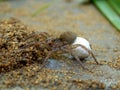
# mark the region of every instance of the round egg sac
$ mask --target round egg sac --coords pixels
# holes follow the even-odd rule
[[[87,58],[89,56],[89,52],[84,48],[80,46],[76,47],[76,48],[72,50],[73,54],[77,56],[82,59]],[[91,50],[89,42],[85,39],[81,37],[76,37],[75,42],[74,40],[73,45],[79,44],[84,46],[85,47],[89,50]]]

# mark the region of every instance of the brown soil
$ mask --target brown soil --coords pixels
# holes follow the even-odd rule
[[[18,1],[13,0],[0,3],[0,17],[3,17],[0,21],[0,55],[1,53],[0,62],[0,90],[20,89],[20,90],[24,89],[28,90],[35,89],[60,90],[58,89],[70,90],[97,89],[104,90],[102,89],[111,90],[116,89],[120,89],[120,79],[119,81],[120,75],[120,33],[116,31],[116,30],[100,13],[92,4],[82,5],[78,6],[78,2],[76,0],[72,0],[68,3],[63,0],[59,0],[54,3],[47,9],[43,11],[34,17],[30,15],[41,6],[52,2],[48,0],[32,1],[34,0]],[[72,31],[76,33],[80,36],[87,38],[90,42],[92,44],[93,50],[97,59],[102,65],[96,65],[96,64],[91,57],[87,58],[84,64],[91,72],[82,69],[79,64],[68,56],[64,56],[61,54],[57,53],[51,57],[50,56],[49,62],[46,67],[41,70],[40,68],[47,53],[47,50],[42,46],[44,48],[42,52],[36,47],[31,47],[20,49],[23,47],[33,42],[44,40],[44,39],[53,37],[54,38],[58,37],[63,31]],[[49,35],[42,37],[40,36],[27,39],[26,38],[35,33],[44,32],[42,31],[49,33]],[[17,18],[10,18],[11,16]],[[7,8],[3,8],[4,5]]]

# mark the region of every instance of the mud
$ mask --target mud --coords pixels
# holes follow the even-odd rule
[[[84,65],[92,71],[90,72],[82,69],[78,63],[74,60],[68,56],[68,57],[65,56],[61,57],[61,55],[54,58],[49,58],[49,62],[46,66],[46,67],[41,70],[40,69],[41,63],[39,63],[35,61],[26,65],[23,64],[19,66],[17,67],[17,64],[12,64],[12,65],[7,62],[6,59],[1,57],[0,62],[0,63],[5,64],[6,62],[9,67],[13,66],[8,71],[6,70],[5,72],[1,70],[0,77],[0,89],[2,90],[6,89],[17,90],[23,90],[21,89],[31,90],[38,89],[57,90],[61,89],[68,90],[92,89],[91,90],[95,89],[110,90],[116,89],[120,89],[120,79],[119,81],[120,75],[120,32],[117,31],[101,14],[95,7],[95,6],[91,4],[84,5],[80,4],[80,6],[77,1],[66,2],[63,0],[57,0],[56,2],[47,0],[38,0],[34,1],[30,0],[22,1],[23,0],[18,1],[12,0],[8,1],[0,2],[0,11],[1,9],[0,15],[1,19],[0,26],[0,38],[3,31],[8,29],[8,26],[12,33],[12,31],[16,26],[14,25],[8,25],[5,21],[7,22],[10,17],[14,17],[16,21],[18,26],[17,26],[17,30],[23,30],[26,34],[25,36],[29,34],[32,31],[36,32],[37,31],[41,32],[43,31],[47,32],[54,37],[58,37],[62,32],[67,31],[72,31],[76,33],[80,36],[84,37],[88,39],[92,45],[93,50],[97,59],[101,64],[102,65],[97,65],[94,61],[91,56],[86,59],[86,62],[84,62]],[[34,12],[43,5],[48,4],[48,3],[52,4],[45,10],[41,12],[37,15],[33,17],[32,16],[33,12]],[[10,53],[7,53],[7,49],[2,49],[1,53],[5,52],[6,55]],[[19,34],[21,35],[22,34],[17,31],[15,33]],[[21,41],[24,37],[20,37]],[[14,23],[12,21],[8,24]],[[4,9],[3,6],[7,6]],[[0,55],[3,56],[5,55]]]

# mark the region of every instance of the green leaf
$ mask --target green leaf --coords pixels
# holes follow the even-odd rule
[[[93,0],[93,1],[96,6],[106,17],[120,32],[120,17],[119,16],[114,10],[108,3],[106,0]],[[117,5],[117,4],[116,3],[116,5]],[[120,5],[120,4],[119,3],[119,5]]]
[[[116,12],[120,17],[120,0],[108,0],[108,1],[111,6]]]
[[[47,9],[51,4],[46,4],[44,5],[34,12],[33,12],[31,16],[33,17],[37,15],[41,12]]]

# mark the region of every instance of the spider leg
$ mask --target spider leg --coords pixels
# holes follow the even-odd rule
[[[43,44],[45,44],[45,42],[33,42],[31,43],[30,43],[26,45],[21,47],[21,49],[22,49],[33,46],[39,46]]]
[[[40,66],[40,71],[44,66],[45,68],[45,66],[47,63],[50,56],[53,52],[54,51],[49,51],[49,52],[44,60],[44,61],[41,67]]]
[[[97,64],[99,64],[97,60],[92,51],[90,51],[91,54],[94,60]]]
[[[66,46],[67,49],[64,48],[64,51],[68,52],[78,61],[82,68],[88,70],[88,69],[84,67],[83,63],[81,61],[78,56],[74,55],[72,51],[72,48],[68,46],[67,48]],[[65,46],[64,45],[64,47],[65,47]]]
[[[77,44],[77,46],[81,46],[83,48],[87,51],[88,51],[89,54],[91,54],[94,60],[97,64],[99,64],[92,51],[91,51],[84,46],[80,44]]]
[[[41,37],[39,36],[46,37],[50,35],[46,32],[42,32],[38,33],[40,32],[36,33],[34,32],[31,34],[26,38],[23,40],[26,41],[28,39],[35,37]]]
[[[73,57],[77,60],[83,69],[88,71],[92,73],[94,73],[92,71],[85,67],[81,61],[78,56],[76,56],[71,53]]]
[[[79,58],[80,57],[74,56],[75,58],[79,63],[83,69],[88,69],[86,68],[85,68],[83,64]]]

